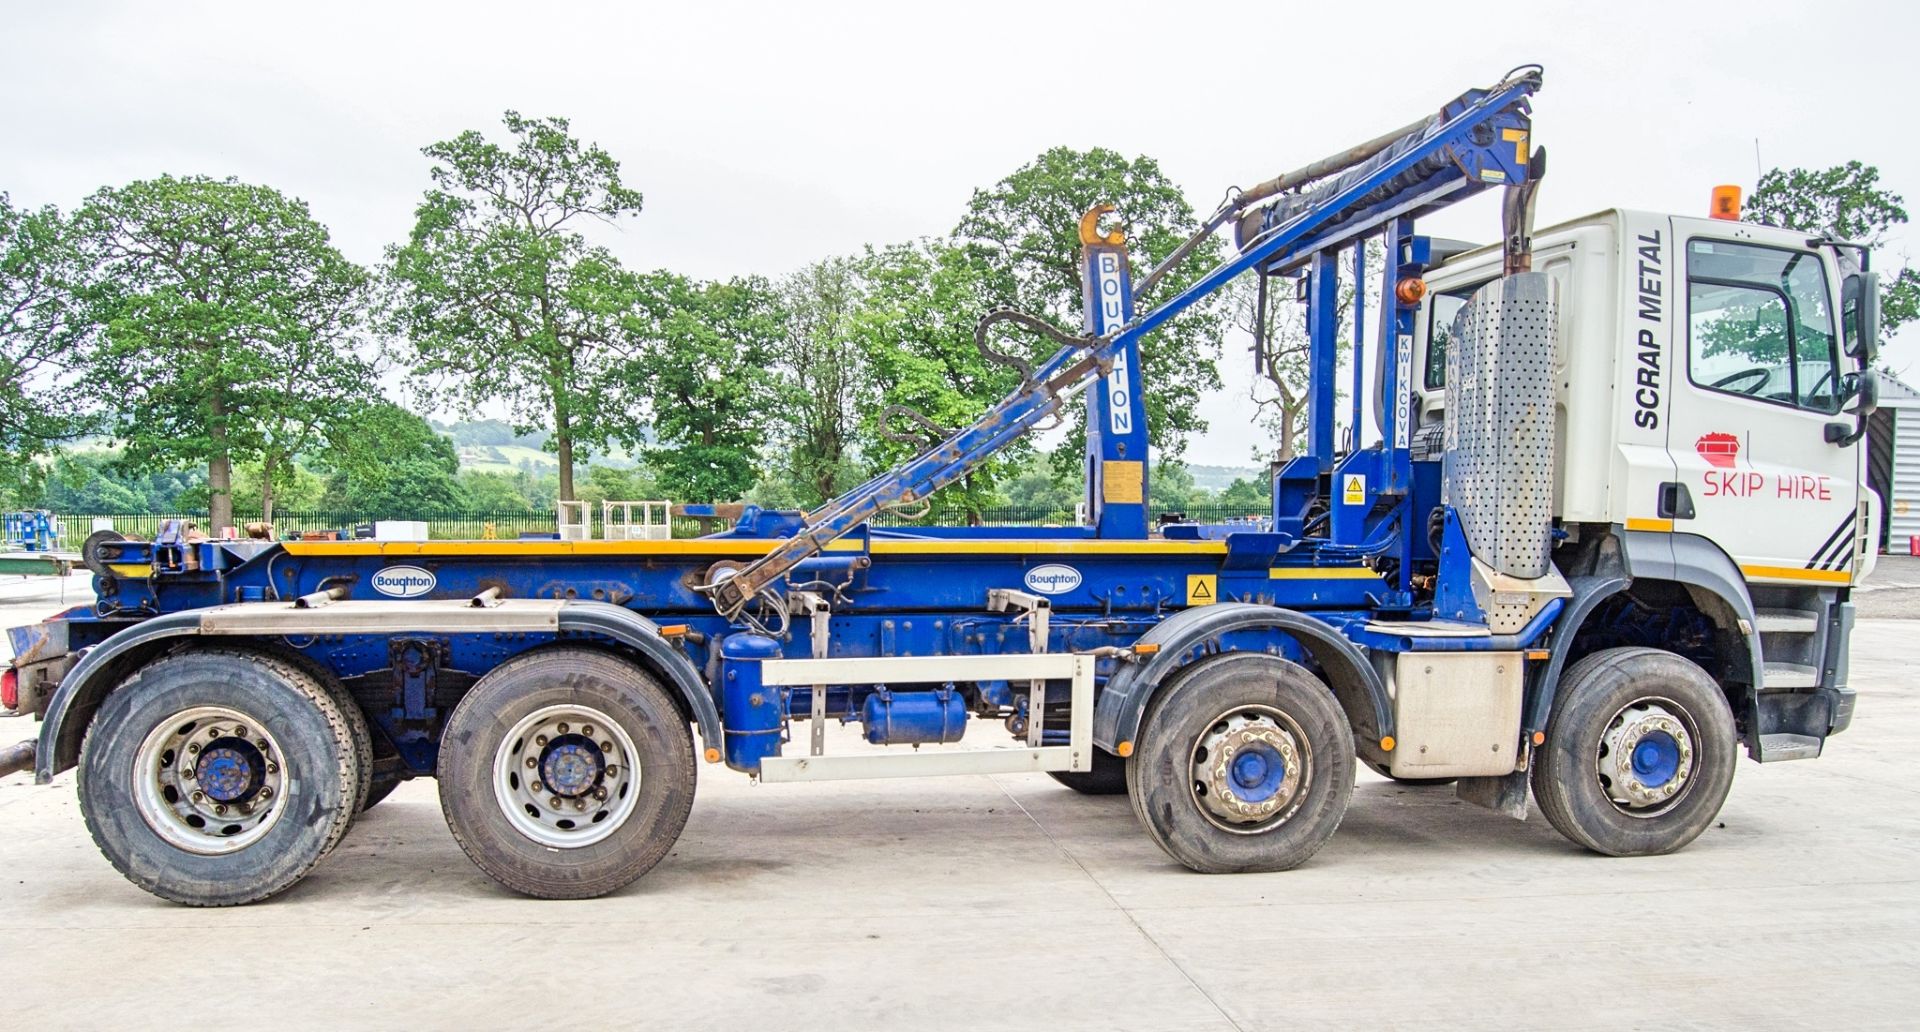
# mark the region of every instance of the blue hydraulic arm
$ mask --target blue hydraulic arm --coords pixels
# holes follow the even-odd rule
[[[1011,321],[1063,344],[1014,391],[973,421],[906,462],[825,505],[796,534],[753,563],[715,575],[705,589],[720,614],[738,620],[756,599],[769,599],[786,573],[889,506],[918,501],[956,480],[1061,410],[1065,402],[1096,379],[1113,374],[1118,355],[1135,354],[1142,338],[1251,269],[1276,269],[1376,231],[1388,224],[1451,204],[1493,186],[1516,186],[1528,182],[1529,97],[1541,86],[1540,69],[1531,66],[1515,71],[1493,88],[1468,91],[1430,118],[1334,158],[1269,181],[1231,198],[1197,234],[1144,279],[1140,294],[1207,235],[1237,218],[1239,252],[1164,302],[1103,337],[1071,337],[1032,317],[1005,311],[992,312],[982,322],[975,339],[985,351],[988,328]]]

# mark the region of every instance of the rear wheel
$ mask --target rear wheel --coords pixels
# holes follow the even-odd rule
[[[1110,795],[1121,794],[1127,792],[1126,761],[1121,758],[1096,747],[1093,751],[1092,769],[1084,772],[1060,771],[1049,772],[1049,776],[1061,784],[1080,794],[1091,795]]]
[[[1170,856],[1193,870],[1212,873],[1287,870],[1309,859],[1336,831],[1351,797],[1354,775],[1354,750],[1350,727],[1328,688],[1304,668],[1275,656],[1247,653],[1218,657],[1195,668],[1153,702],[1143,724],[1136,753],[1128,762],[1129,794],[1143,827]]]
[[[327,854],[345,833],[359,801],[361,775],[352,725],[326,689],[300,667],[278,659],[239,651],[203,650],[176,654],[149,664],[109,694],[87,730],[78,777],[80,804],[89,830],[102,853],[129,881],[165,899],[194,906],[225,906],[261,900],[293,885]]]
[[[439,790],[448,825],[464,851],[486,874],[515,891],[542,898],[588,898],[612,892],[640,877],[667,854],[687,820],[696,784],[691,731],[665,691],[647,671],[616,657],[586,649],[560,648],[515,658],[483,677],[453,711],[443,737],[438,768]]]
[[[1593,851],[1616,856],[1656,855],[1680,849],[1695,839],[1715,819],[1730,789],[1737,757],[1737,735],[1730,707],[1722,690],[1699,666],[1677,655],[1652,648],[1631,647],[1604,650],[1582,658],[1562,677],[1546,731],[1547,741],[1534,760],[1531,777],[1534,794],[1549,822],[1567,838]]]

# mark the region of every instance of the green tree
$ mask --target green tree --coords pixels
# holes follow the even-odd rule
[[[1137,278],[1173,252],[1200,225],[1184,196],[1150,157],[1127,158],[1105,147],[1084,151],[1057,146],[985,190],[976,190],[954,236],[979,269],[988,307],[1011,306],[1077,331],[1084,325],[1078,226],[1082,215],[1098,203],[1113,204],[1127,238]],[[1141,365],[1151,444],[1164,455],[1179,456],[1187,435],[1206,428],[1200,405],[1206,393],[1220,386],[1217,361],[1224,324],[1218,304],[1203,302],[1142,341]],[[1135,299],[1140,312],[1197,278],[1220,258],[1218,250],[1202,245],[1159,282],[1154,295]],[[1067,415],[1071,433],[1054,461],[1062,471],[1078,468],[1084,451],[1084,405],[1075,405]],[[1032,345],[1035,355],[1051,354],[1056,346],[1049,342]]]
[[[1774,168],[1761,175],[1745,206],[1743,219],[1811,233],[1824,233],[1877,248],[1884,243],[1890,230],[1909,221],[1902,196],[1879,186],[1879,168],[1856,161],[1820,170]],[[1920,271],[1903,265],[1891,277],[1882,272],[1882,340],[1898,327],[1920,316]]]
[[[1163,460],[1155,469],[1155,474],[1150,484],[1149,504],[1153,513],[1173,513],[1182,512],[1193,506],[1197,490],[1193,474],[1184,462]]]
[[[110,434],[125,442],[124,462],[143,465],[206,464],[211,525],[215,531],[232,523],[232,473],[235,462],[260,460],[268,471],[312,443],[373,390],[373,368],[354,351],[368,293],[368,274],[341,255],[304,203],[271,189],[227,179],[161,177],[95,193],[74,217],[75,238],[88,268],[84,293],[87,344],[82,389],[106,411]]]
[[[774,353],[780,380],[778,403],[786,430],[787,466],[798,490],[793,498],[811,503],[834,497],[863,479],[855,457],[861,411],[872,390],[866,363],[853,340],[853,324],[866,290],[859,260],[832,257],[812,264],[783,280],[778,287],[785,314],[784,332],[775,340]]]
[[[433,184],[416,212],[416,224],[407,243],[388,249],[388,326],[401,337],[424,397],[474,406],[504,399],[521,433],[545,424],[553,431],[549,446],[558,455],[560,496],[572,500],[575,462],[628,428],[622,378],[613,348],[622,321],[639,301],[639,282],[604,248],[590,245],[578,229],[587,220],[614,222],[640,212],[643,195],[621,183],[618,162],[596,145],[579,143],[565,118],[529,119],[509,110],[503,119],[511,141],[503,147],[474,130],[425,148]]]
[[[1018,372],[987,360],[974,346],[974,326],[986,309],[979,269],[962,251],[942,241],[928,240],[870,251],[864,261],[865,296],[851,323],[851,335],[876,389],[860,399],[863,455],[872,474],[923,450],[932,439],[928,430],[899,417],[885,423],[888,407],[901,404],[919,412],[942,431],[964,425],[1013,388]],[[1024,441],[976,469],[972,474],[944,490],[943,503],[964,507],[974,517],[1001,499],[994,486],[1016,466],[1030,447]],[[887,436],[907,434],[906,441]]]
[[[1231,327],[1251,339],[1264,321],[1264,347],[1256,357],[1255,377],[1250,386],[1250,397],[1256,405],[1256,425],[1268,434],[1265,440],[1255,442],[1252,449],[1256,462],[1286,461],[1305,448],[1310,394],[1309,338],[1305,306],[1295,301],[1295,281],[1282,279],[1269,280],[1266,311],[1260,311],[1257,275],[1250,273],[1233,280],[1223,296]],[[1336,359],[1351,363],[1354,350],[1349,328],[1356,297],[1349,254],[1338,261],[1336,302]],[[1366,281],[1376,288],[1384,274],[1384,258],[1377,243],[1367,243]],[[1344,397],[1347,378],[1335,375],[1335,398]]]
[[[53,389],[54,381],[71,370],[76,333],[73,288],[78,265],[64,218],[51,206],[35,210],[14,207],[8,195],[0,191],[0,504],[21,504],[38,488],[43,468],[35,460],[59,440],[74,433],[81,425],[67,392]]]
[[[1245,478],[1236,478],[1212,503],[1214,507],[1232,511],[1233,515],[1258,515],[1267,513],[1271,507],[1271,491],[1264,479],[1256,480]]]
[[[1036,453],[1031,455],[1003,481],[1007,504],[1022,513],[1042,513],[1052,520],[1062,522],[1071,521],[1082,496],[1077,485],[1064,482],[1045,458]]]
[[[351,429],[338,432],[315,463],[329,473],[323,503],[329,509],[349,511],[361,519],[393,518],[407,519],[464,509],[470,504],[458,481],[458,456],[450,439],[434,430],[426,420],[388,401],[362,405],[352,414]]]
[[[651,275],[638,314],[628,317],[629,336],[638,343],[628,376],[652,405],[654,445],[646,446],[634,430],[622,433],[622,443],[642,450],[661,490],[676,501],[738,501],[757,481],[756,457],[766,438],[765,426],[775,390],[771,359],[782,332],[783,317],[778,297],[766,281],[753,277],[721,283],[698,283],[665,271]]]
[[[488,512],[530,512],[534,510],[526,495],[525,474],[511,474],[467,469],[459,472],[457,482],[461,493],[474,510]]]

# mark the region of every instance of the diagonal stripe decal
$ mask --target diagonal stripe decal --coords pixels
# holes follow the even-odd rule
[[[1848,554],[1845,545],[1850,544],[1850,539],[1847,532],[1853,527],[1856,517],[1849,514],[1819,548],[1804,568],[1811,569],[1829,569],[1831,564]],[[1829,556],[1830,551],[1835,554]]]

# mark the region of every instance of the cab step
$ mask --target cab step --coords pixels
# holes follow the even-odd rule
[[[1764,664],[1764,684],[1766,689],[1770,691],[1778,689],[1796,689],[1816,687],[1819,682],[1819,672],[1817,668],[1801,664],[1778,662],[1769,662]]]
[[[1756,611],[1755,630],[1761,633],[1812,634],[1820,627],[1816,613],[1793,609],[1762,608]]]

